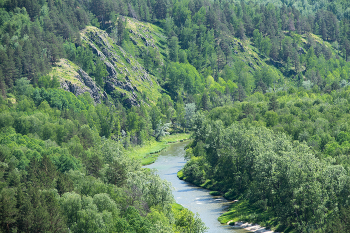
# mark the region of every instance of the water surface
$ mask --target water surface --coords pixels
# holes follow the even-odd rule
[[[177,173],[185,164],[184,156],[185,154],[184,148],[189,142],[183,142],[170,145],[167,149],[161,153],[156,162],[145,167],[156,169],[160,177],[170,182],[174,188],[173,193],[176,202],[187,208],[193,212],[198,213],[200,217],[205,224],[209,228],[208,232],[211,233],[230,232],[235,233],[244,233],[249,231],[241,229],[235,229],[230,226],[221,224],[217,219],[222,213],[226,212],[230,204],[231,203],[222,197],[214,197],[210,195],[208,190],[190,184],[177,178]]]

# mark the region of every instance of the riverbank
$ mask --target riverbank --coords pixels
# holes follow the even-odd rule
[[[241,221],[239,222],[235,222],[235,225],[231,226],[234,228],[244,229],[250,231],[250,232],[259,233],[277,233],[279,232],[272,231],[260,226],[261,225],[256,224],[246,223]],[[227,223],[230,225],[231,222]]]
[[[176,173],[182,168],[186,162],[184,158],[185,152],[184,148],[191,141],[186,141],[184,142],[174,143],[168,145],[167,149],[161,152],[155,163],[145,166],[145,168],[154,169],[161,179],[167,180],[174,188],[172,191],[174,198],[176,202],[194,213],[198,213],[198,216],[205,224],[209,228],[208,233],[214,233],[218,232],[223,233],[247,233],[247,231],[242,229],[234,229],[230,226],[221,224],[216,219],[227,209],[229,204],[225,198],[216,198],[210,195],[208,190],[192,185],[177,178]],[[182,221],[189,222],[184,216]],[[194,233],[199,231],[190,231]]]
[[[145,143],[144,145],[140,146],[136,146],[129,149],[125,152],[128,156],[133,158],[140,159],[142,164],[142,165],[146,165],[154,163],[154,162],[157,158],[160,152],[167,148],[169,144],[179,142],[190,139],[190,134],[184,133],[180,134],[167,135],[160,141],[152,140]]]
[[[293,227],[280,224],[277,217],[275,215],[270,209],[263,210],[260,208],[252,205],[246,200],[239,198],[238,197],[239,201],[234,201],[231,196],[225,195],[225,199],[233,201],[227,212],[223,213],[218,219],[221,224],[226,224],[230,225],[235,228],[239,228],[258,233],[269,233],[276,232],[293,233],[297,233]],[[208,184],[212,183],[208,180],[203,184],[193,184],[199,187],[209,190],[214,190],[209,193],[214,196],[220,196],[223,194],[213,188],[214,186]],[[181,169],[177,174],[178,178],[186,181],[186,176],[185,178]]]
[[[229,224],[233,225],[233,222],[235,227],[239,227],[250,231],[259,233],[262,232],[276,232],[293,233],[297,233],[293,227],[280,224],[280,223],[274,213],[268,208],[266,210],[262,210],[262,209],[251,205],[247,200],[241,200],[237,202],[233,202],[230,206],[228,211],[221,215],[218,219],[222,224]]]

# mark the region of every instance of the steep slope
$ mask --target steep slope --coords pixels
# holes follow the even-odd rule
[[[106,92],[102,90],[96,84],[92,78],[83,70],[72,62],[66,59],[61,59],[52,70],[49,74],[51,77],[55,76],[60,80],[61,88],[67,91],[71,92],[75,95],[78,96],[86,92],[88,92],[95,103],[100,103],[104,100],[108,98]]]
[[[105,89],[107,93],[123,99],[123,103],[129,107],[134,105],[138,106],[142,101],[151,102],[157,100],[160,95],[161,88],[158,83],[156,77],[148,73],[141,63],[133,56],[125,51],[121,46],[117,45],[113,39],[104,31],[92,26],[87,27],[81,31],[81,36],[83,43],[93,51],[105,64],[109,75],[105,79]],[[146,44],[152,46],[155,42],[144,37],[138,36],[137,38],[135,30],[134,38],[135,44],[140,44],[140,50],[143,44]]]
[[[165,62],[167,46],[166,37],[163,33],[163,30],[155,25],[127,17],[122,17],[127,34],[127,38],[124,42],[123,46],[117,45],[117,26],[112,26],[105,31],[92,26],[88,26],[81,31],[81,38],[84,46],[89,49],[101,59],[107,68],[108,74],[104,79],[104,87],[99,87],[94,83],[94,79],[89,77],[81,68],[65,59],[60,61],[51,73],[51,77],[54,74],[61,79],[62,87],[66,90],[78,95],[86,91],[88,91],[97,104],[107,98],[107,94],[113,98],[119,100],[125,107],[138,106],[142,103],[156,102],[161,95],[162,89],[157,79],[159,77]],[[282,88],[295,85],[295,75],[304,73],[307,68],[301,64],[297,73],[294,66],[287,69],[285,62],[272,59],[261,52],[254,43],[254,38],[242,40],[236,37],[229,35],[225,40],[229,42],[230,54],[227,60],[227,64],[232,67],[238,64],[243,65],[245,70],[249,73],[248,78],[250,83],[255,82],[257,85],[256,72],[267,66],[273,74],[273,80],[277,87]],[[300,35],[293,32],[286,31],[282,32],[289,41],[297,44],[297,51],[300,56],[306,53],[310,45],[321,50],[327,48],[331,55],[336,55],[335,50],[329,42],[325,42],[318,36],[311,33],[307,33]],[[153,69],[149,68],[149,64],[146,64],[145,57],[151,59]],[[235,82],[239,81],[240,77],[232,79]],[[222,39],[216,41],[219,45]],[[250,84],[252,88],[255,84]]]
[[[126,29],[128,30],[130,39],[134,45],[138,47],[140,53],[145,52],[151,52],[155,53],[156,61],[160,65],[164,65],[164,59],[166,56],[166,37],[163,33],[163,30],[159,27],[153,24],[145,22],[138,21],[137,19],[127,17],[123,17],[126,22]]]
[[[162,33],[162,29],[152,24],[141,22],[135,19],[123,17],[128,35],[128,40],[132,45],[134,52],[127,51],[121,46],[116,43],[115,34],[113,30],[109,33],[93,26],[88,26],[80,31],[83,46],[93,52],[104,64],[108,73],[103,79],[104,86],[102,87],[80,67],[67,59],[61,59],[52,70],[49,75],[58,77],[62,88],[73,93],[77,96],[85,92],[89,92],[95,103],[99,103],[107,98],[107,95],[119,100],[125,107],[138,106],[144,102],[148,104],[152,102],[156,102],[161,95],[162,90],[154,74],[147,67],[144,63],[145,56],[153,57],[152,64],[156,64],[157,68],[151,70],[160,74],[163,65],[166,49],[166,38]],[[150,52],[153,56],[148,56]]]

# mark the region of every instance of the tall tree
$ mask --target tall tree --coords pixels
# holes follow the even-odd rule
[[[169,59],[174,62],[178,62],[179,50],[179,45],[178,38],[176,36],[172,36],[169,41],[168,45],[169,49]]]

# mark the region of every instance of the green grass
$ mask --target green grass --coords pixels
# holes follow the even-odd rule
[[[190,136],[190,134],[188,134],[182,133],[184,134],[179,134],[169,135],[165,137],[160,141],[159,142],[154,140],[147,142],[142,146],[138,146],[131,148],[125,152],[130,157],[134,158],[142,160],[141,161],[142,165],[145,165],[153,163],[157,158],[160,151],[164,150],[168,145],[170,143],[179,142],[179,141],[188,139]]]
[[[177,203],[172,203],[174,204],[171,204],[173,211],[174,212],[178,212],[184,209],[185,208],[181,205]]]
[[[54,76],[58,77],[61,81],[63,80],[67,80],[74,84],[78,84],[82,87],[86,86],[85,85],[75,77],[79,74],[77,72],[79,69],[79,67],[72,62],[66,59],[60,59],[60,61],[56,63],[56,66],[54,66],[49,74],[49,76],[53,77]]]
[[[273,230],[278,232],[291,233],[298,232],[290,226],[285,226],[280,224],[277,217],[274,217],[274,213],[269,209],[264,211],[251,205],[247,200],[242,200],[234,203],[230,206],[229,211],[221,215],[218,219],[220,223],[225,224],[230,221],[233,222],[241,221],[253,223],[256,223],[262,226]]]

